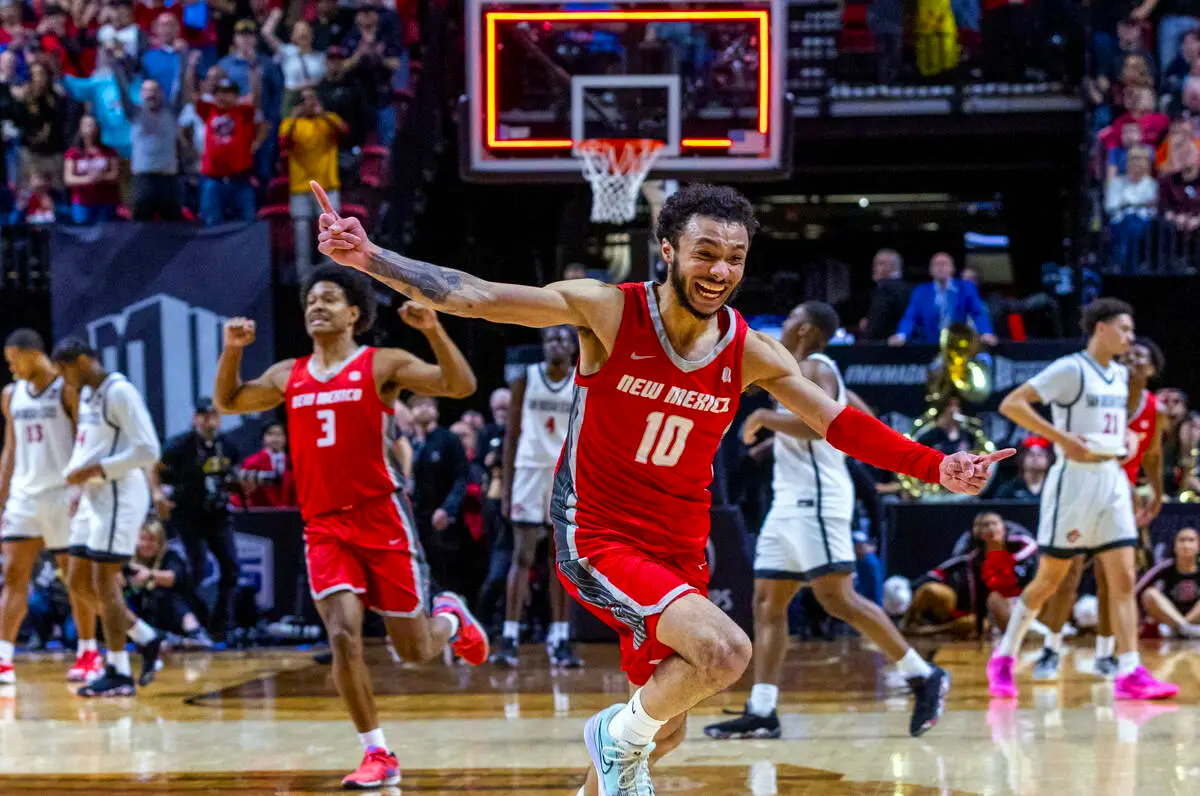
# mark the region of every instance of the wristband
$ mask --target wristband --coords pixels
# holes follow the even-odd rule
[[[837,449],[858,460],[873,466],[918,478],[926,482],[936,484],[940,483],[940,466],[946,454],[920,444],[900,434],[883,423],[848,405],[831,422],[826,431],[826,440]]]

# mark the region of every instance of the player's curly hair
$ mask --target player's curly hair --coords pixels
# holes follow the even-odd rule
[[[375,294],[367,278],[354,270],[340,266],[327,264],[317,267],[305,284],[300,297],[302,308],[307,306],[308,296],[313,286],[320,282],[328,282],[338,285],[343,291],[349,304],[359,309],[360,315],[354,330],[356,335],[364,333],[374,325],[377,314],[377,303]]]
[[[1126,302],[1119,299],[1108,297],[1102,297],[1094,300],[1083,309],[1081,321],[1081,326],[1084,333],[1090,336],[1094,333],[1097,324],[1110,321],[1123,314],[1133,317],[1134,313],[1133,307]]]
[[[673,247],[678,248],[681,233],[693,216],[709,217],[719,221],[738,223],[746,228],[748,235],[752,238],[759,226],[753,207],[745,196],[732,187],[705,183],[691,183],[682,187],[664,202],[659,214],[656,231],[658,240],[667,240]]]

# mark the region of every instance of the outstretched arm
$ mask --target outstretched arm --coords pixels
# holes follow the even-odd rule
[[[459,348],[447,334],[438,319],[436,312],[413,302],[408,302],[401,307],[400,316],[409,325],[421,331],[429,342],[436,360],[435,364],[428,363],[408,352],[397,349],[388,349],[390,376],[389,380],[417,393],[455,398],[463,398],[472,394],[476,388],[475,374]]]
[[[243,348],[253,342],[255,334],[255,322],[245,318],[233,318],[226,322],[224,329],[224,347],[219,359],[213,392],[213,402],[218,410],[227,414],[241,414],[268,410],[283,402],[287,379],[295,360],[287,360],[274,364],[259,378],[243,383],[240,377],[240,366]]]
[[[3,416],[5,426],[3,447],[0,451],[0,516],[9,496],[10,483],[14,468],[15,458],[15,434],[12,427],[10,412],[10,403],[14,385],[8,384],[0,394],[0,412]]]
[[[751,413],[743,425],[743,441],[748,445],[752,444],[759,429],[763,428],[805,441],[821,439],[823,435],[816,432],[800,418],[790,413],[763,409],[758,409]],[[802,375],[814,383],[830,397],[836,398],[838,387],[837,379],[831,368],[821,362],[814,360],[804,360],[799,363],[799,370]]]
[[[319,251],[339,264],[364,272],[413,300],[447,314],[538,328],[564,324],[593,330],[607,345],[612,342],[620,318],[621,294],[618,288],[590,280],[577,280],[536,287],[490,282],[460,271],[416,260],[379,247],[369,241],[360,222],[352,217],[343,218],[334,211],[323,189],[313,181],[312,188],[323,211],[319,220]]]
[[[777,341],[759,332],[751,332],[746,339],[743,369],[743,383],[756,385],[766,390],[783,406],[804,421],[807,426],[853,458],[871,465],[916,477],[931,483],[938,483],[952,492],[976,494],[987,485],[990,464],[1015,454],[1014,448],[986,455],[963,453],[947,456],[903,436],[882,423],[850,407],[843,407],[802,374],[792,355]]]

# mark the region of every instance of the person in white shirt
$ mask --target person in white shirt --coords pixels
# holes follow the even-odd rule
[[[263,37],[275,54],[275,59],[282,71],[284,82],[284,98],[283,111],[286,116],[299,101],[301,88],[314,87],[324,78],[326,71],[326,57],[324,52],[315,51],[313,47],[313,32],[309,23],[303,20],[297,21],[292,25],[290,43],[282,43],[276,35],[276,26],[269,19],[263,28]]]
[[[511,402],[503,449],[503,471],[502,514],[512,522],[514,545],[507,583],[506,608],[501,640],[491,659],[494,665],[511,668],[519,665],[520,620],[527,600],[530,572],[540,540],[544,538],[550,525],[550,509],[556,466],[568,433],[572,406],[576,393],[574,381],[578,342],[575,330],[567,325],[542,329],[543,362],[527,366],[523,374],[510,382]],[[552,667],[576,668],[582,665],[570,642],[570,597],[553,576],[548,587],[552,622],[545,642]],[[555,555],[551,544],[549,554]]]
[[[66,482],[78,490],[77,508],[70,526],[69,548],[72,554],[92,561],[93,586],[101,607],[101,619],[108,651],[106,674],[79,690],[79,696],[130,696],[136,692],[125,644],[128,620],[120,580],[121,569],[136,551],[139,532],[152,503],[145,469],[157,463],[162,448],[145,403],[135,387],[123,375],[106,371],[92,347],[78,338],[64,338],[55,347],[52,358],[58,365],[67,384],[80,392],[76,441],[64,474]],[[136,640],[137,644],[153,643],[153,630],[148,641]]]
[[[855,505],[854,487],[844,455],[797,417],[781,408],[755,410],[745,420],[741,434],[746,445],[753,445],[760,430],[774,431],[773,503],[759,533],[754,557],[754,684],[743,716],[707,726],[704,733],[713,739],[778,738],[782,732],[776,709],[788,643],[788,606],[806,583],[825,610],[866,636],[896,667],[908,682],[915,698],[909,731],[916,738],[932,728],[943,713],[951,678],[945,670],[929,664],[910,646],[880,606],[855,592],[856,557],[850,528]],[[825,302],[809,301],[794,308],[783,325],[780,340],[798,360],[803,374],[842,406],[850,401],[838,365],[824,353],[841,324],[837,312]]]
[[[1084,308],[1082,323],[1089,340],[1086,350],[1057,360],[1032,379],[1006,395],[1000,407],[1001,413],[1014,423],[1056,444],[1056,459],[1042,491],[1038,533],[1040,557],[1037,573],[1013,608],[1012,617],[986,668],[992,697],[1016,698],[1015,658],[1033,621],[1066,576],[1074,557],[1090,553],[1104,570],[1118,658],[1115,692],[1116,699],[1160,699],[1174,697],[1179,686],[1155,680],[1141,664],[1137,643],[1138,615],[1134,587],[1136,579],[1135,554],[1138,538],[1129,482],[1119,464],[1125,452],[1129,371],[1115,359],[1127,352],[1134,338],[1133,308],[1113,298],[1099,298]],[[1052,422],[1045,420],[1033,404],[1050,404]]]
[[[1148,237],[1151,221],[1155,218],[1158,201],[1158,181],[1151,175],[1152,153],[1149,147],[1135,146],[1128,153],[1126,174],[1110,177],[1106,188],[1105,207],[1108,218],[1114,258],[1124,271],[1131,272],[1146,258]]]
[[[78,393],[66,386],[47,355],[42,337],[32,329],[18,329],[5,338],[4,356],[16,380],[0,392],[0,406],[5,422],[4,446],[0,458],[0,537],[2,544],[4,587],[0,602],[0,684],[15,684],[13,662],[14,644],[28,609],[29,582],[43,548],[55,555],[58,568],[66,574],[72,564],[67,555],[69,521],[67,487],[63,474],[74,443]],[[95,625],[95,610],[73,590],[69,589],[73,613],[81,630],[79,656],[68,680],[84,680],[93,672],[99,677],[100,669],[89,650],[96,642],[84,629]]]

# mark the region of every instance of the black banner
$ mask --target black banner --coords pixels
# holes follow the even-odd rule
[[[243,315],[256,320],[258,340],[246,350],[242,368],[247,377],[263,372],[274,360],[270,246],[266,223],[206,228],[172,224],[116,223],[88,227],[56,226],[53,233],[52,310],[55,340],[71,334],[86,338],[99,351],[106,368],[124,373],[143,394],[162,440],[191,429],[196,398],[211,395],[222,339],[222,325],[228,317]],[[254,417],[224,416],[223,431],[232,434],[240,449],[251,452],[260,446],[259,424]]]
[[[1038,525],[1039,503],[1035,501],[987,501],[972,500],[960,502],[893,502],[887,506],[888,520],[880,551],[886,573],[913,579],[923,574],[949,558],[955,542],[962,533],[971,529],[974,516],[983,511],[994,511],[1006,520],[1018,523],[1036,535]],[[1155,559],[1170,555],[1174,534],[1182,527],[1200,527],[1200,504],[1167,503],[1151,527],[1151,543]]]
[[[927,407],[925,399],[928,369],[939,354],[939,347],[931,345],[910,345],[891,347],[881,343],[862,343],[848,346],[830,346],[826,352],[839,366],[847,385],[879,412],[895,412],[912,417],[920,415]],[[1001,342],[982,359],[992,377],[993,393],[988,400],[979,405],[969,404],[972,413],[994,411],[1008,392],[1031,378],[1056,359],[1082,349],[1084,344],[1079,339],[1025,342]]]

